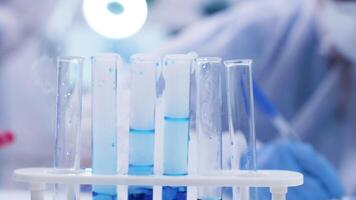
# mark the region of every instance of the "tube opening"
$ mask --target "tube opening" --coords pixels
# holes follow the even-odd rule
[[[221,63],[222,59],[219,57],[198,57],[196,61],[201,64],[208,63]]]
[[[130,59],[131,61],[131,63],[156,63],[160,62],[160,57],[156,55],[152,54],[148,54],[140,53],[141,54],[136,54],[132,55]]]
[[[57,62],[65,62],[78,64],[83,62],[85,58],[84,57],[74,56],[60,56],[58,57],[57,58]]]
[[[120,62],[122,62],[122,60],[120,56],[120,55],[113,53],[101,53],[103,54],[99,54],[95,56],[92,56],[91,59],[94,60],[98,59],[101,60],[116,60]]]
[[[225,66],[227,67],[242,66],[251,66],[252,64],[252,60],[250,59],[234,59],[232,60],[228,60],[224,61]]]

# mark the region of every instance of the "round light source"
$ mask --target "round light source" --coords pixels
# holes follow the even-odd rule
[[[145,0],[84,0],[83,5],[83,10],[84,16],[87,22],[92,29],[98,33],[106,37],[111,38],[123,38],[128,37],[132,35],[138,31],[144,24],[146,20],[147,16],[147,4]]]

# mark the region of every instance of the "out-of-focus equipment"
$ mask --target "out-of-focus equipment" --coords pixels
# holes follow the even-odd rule
[[[3,131],[5,132],[0,132],[0,149],[8,146],[13,143],[15,139],[14,134],[10,131]]]
[[[145,0],[84,0],[83,5],[83,10],[85,18],[90,27],[95,31],[100,34],[106,37],[116,39],[129,37],[138,31],[144,24],[146,20],[147,16],[147,4]]]
[[[19,20],[19,17],[11,7],[1,6],[0,7],[0,53],[3,53],[7,51],[17,45],[18,41],[20,41],[20,40],[23,35],[22,36],[24,27],[21,20]]]

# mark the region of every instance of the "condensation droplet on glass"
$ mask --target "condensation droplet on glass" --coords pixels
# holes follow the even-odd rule
[[[203,64],[202,67],[204,69],[208,68],[208,64]]]
[[[115,147],[116,146],[115,143],[112,143],[112,147]]]
[[[104,80],[100,80],[98,86],[101,87],[105,84],[105,81]]]
[[[110,73],[114,71],[113,70],[110,66],[109,71]]]

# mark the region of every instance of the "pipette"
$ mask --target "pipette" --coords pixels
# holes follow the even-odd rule
[[[268,118],[281,136],[284,137],[294,139],[299,139],[298,135],[295,132],[292,126],[278,110],[274,104],[273,106],[273,104],[263,92],[257,84],[255,80],[253,86],[254,99],[259,110],[263,112]]]

